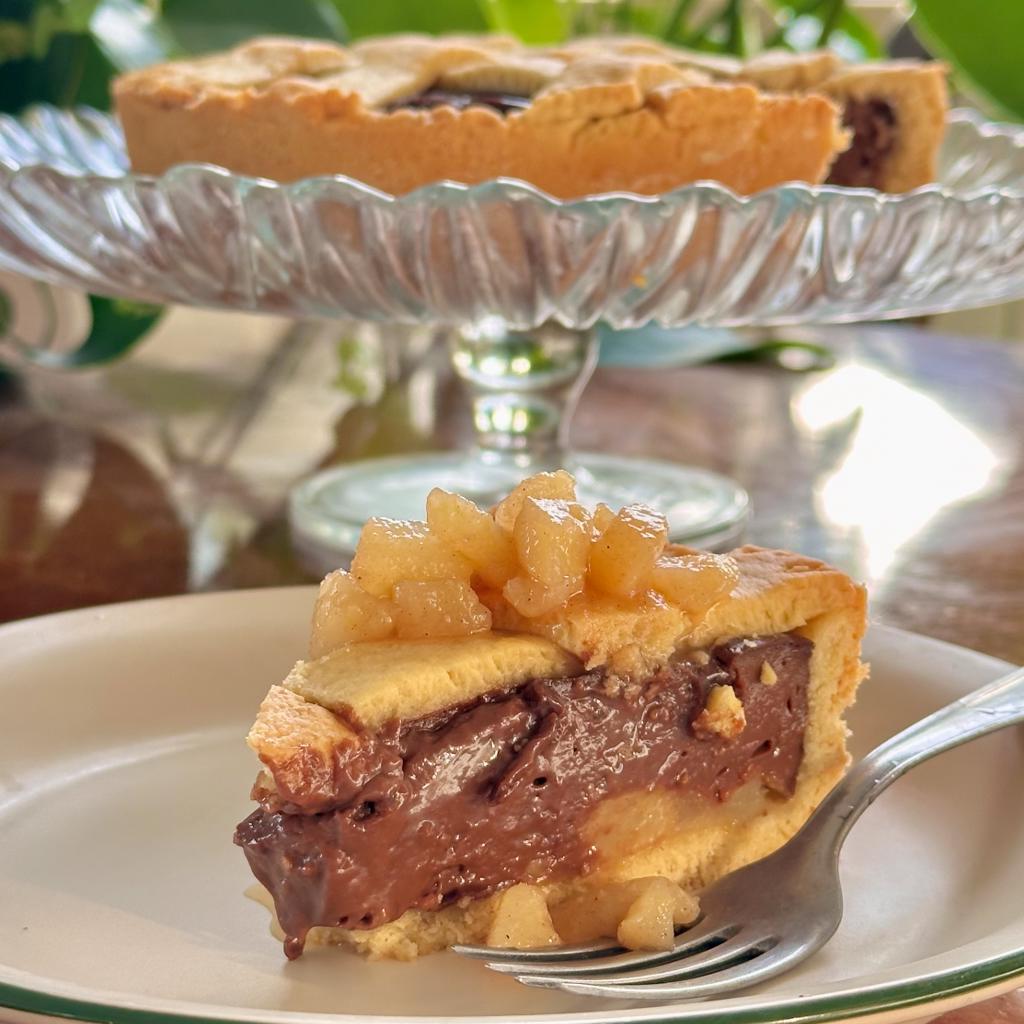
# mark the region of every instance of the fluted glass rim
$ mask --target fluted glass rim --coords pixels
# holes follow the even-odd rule
[[[414,206],[433,200],[437,205],[493,199],[497,192],[512,200],[518,195],[540,201],[554,209],[570,212],[617,204],[672,205],[697,197],[719,200],[723,204],[744,207],[773,195],[810,201],[850,198],[869,199],[880,207],[902,206],[933,196],[962,205],[1024,199],[1024,179],[1018,187],[987,185],[961,190],[936,181],[903,193],[888,193],[873,189],[791,181],[743,196],[720,182],[707,180],[686,184],[661,194],[649,195],[623,190],[595,193],[563,200],[522,179],[502,176],[473,185],[444,179],[396,196],[347,175],[319,175],[288,182],[234,172],[222,166],[203,162],[183,162],[156,176],[127,170],[127,154],[124,168],[106,173],[88,168],[88,158],[71,150],[83,162],[69,169],[69,161],[17,160],[3,142],[13,126],[24,126],[38,119],[69,114],[102,134],[112,149],[124,148],[116,115],[81,105],[65,110],[46,103],[31,104],[18,115],[0,114],[0,167],[11,176],[44,168],[58,175],[83,181],[170,184],[201,172],[232,180],[246,188],[268,189],[285,193],[289,198],[326,185],[340,186],[381,203]],[[947,127],[963,124],[975,130],[982,139],[1004,139],[1014,148],[1024,153],[1024,125],[990,120],[970,108],[952,108],[947,115]]]
[[[96,293],[149,302],[172,302],[292,316],[465,324],[495,314],[519,330],[550,320],[583,329],[601,319],[615,327],[700,324],[734,327],[853,321],[935,313],[1024,297],[1024,127],[987,121],[972,111],[954,110],[938,159],[939,181],[903,194],[794,181],[743,197],[717,182],[698,182],[655,197],[620,191],[561,200],[524,181],[504,177],[473,185],[440,181],[397,197],[346,176],[319,176],[285,184],[203,163],[180,164],[157,176],[131,173],[119,124],[112,114],[39,105],[17,117],[0,116],[0,264],[16,273]]]

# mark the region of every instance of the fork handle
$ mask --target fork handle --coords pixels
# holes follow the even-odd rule
[[[825,799],[808,822],[804,829],[831,833],[831,848],[836,854],[856,820],[881,793],[911,768],[943,752],[1006,727],[1024,722],[1024,668],[1019,668],[961,698],[917,722],[880,745],[854,766]]]

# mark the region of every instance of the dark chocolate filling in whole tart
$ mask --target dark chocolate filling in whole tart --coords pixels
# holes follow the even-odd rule
[[[842,124],[852,132],[851,146],[836,158],[827,180],[829,184],[851,187],[880,188],[883,180],[884,165],[895,145],[897,134],[897,120],[892,106],[881,99],[848,99],[845,105]]]
[[[640,686],[612,685],[601,670],[574,677],[532,680],[510,693],[495,694],[419,721],[392,724],[339,757],[330,785],[305,809],[287,795],[256,792],[263,805],[238,826],[235,836],[257,878],[272,894],[290,958],[300,956],[309,928],[319,925],[369,929],[394,920],[411,908],[435,910],[464,898],[481,898],[520,881],[566,877],[585,872],[595,853],[582,836],[587,816],[601,800],[668,787],[709,803],[722,802],[753,777],[782,797],[792,795],[802,757],[812,643],[796,633],[736,639],[713,648],[705,665],[697,658],[675,660]],[[730,739],[694,726],[712,686],[730,684],[744,705],[744,730]],[[762,682],[762,665],[769,662],[776,681]]]
[[[491,109],[503,114],[507,114],[524,109],[530,105],[531,100],[527,97],[487,91],[475,92],[463,92],[433,88],[392,104],[387,108],[388,112],[404,109],[431,109],[443,106],[448,106],[460,111],[472,106],[479,106]]]

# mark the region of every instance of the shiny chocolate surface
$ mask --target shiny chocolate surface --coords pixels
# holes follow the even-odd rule
[[[583,833],[588,814],[605,798],[669,788],[708,803],[724,803],[741,785],[757,777],[770,792],[792,794],[803,751],[811,641],[793,633],[733,640],[714,649],[705,665],[695,660],[675,661],[640,686],[611,682],[601,670],[570,678],[531,681],[518,690],[368,737],[366,744],[391,755],[359,759],[382,767],[353,792],[350,773],[341,770],[336,808],[320,814],[285,813],[271,804],[240,823],[235,835],[258,879],[273,895],[289,958],[300,955],[308,928],[319,925],[370,928],[392,921],[409,909],[434,910],[463,899],[483,897],[517,882],[565,877],[585,872],[596,854]],[[712,687],[731,684],[744,706],[746,727],[734,738],[693,729]],[[761,683],[763,663],[772,666],[778,681]]]

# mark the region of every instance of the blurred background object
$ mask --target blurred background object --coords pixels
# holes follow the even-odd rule
[[[316,326],[177,310],[169,319],[160,307],[77,294],[0,273],[0,362],[30,382],[30,394],[50,412],[74,420],[82,402],[106,436],[159,451],[174,482],[172,507],[192,537],[186,572],[190,587],[216,585],[228,553],[279,501],[287,482],[322,463],[364,455],[437,447],[435,410],[458,400],[435,365],[436,353],[428,333],[357,325]],[[1018,73],[1017,51],[1024,36],[1024,4],[1017,0],[986,0],[970,8],[959,0],[678,0],[376,0],[152,0],[0,0],[0,109],[16,112],[34,101],[107,107],[110,79],[120,71],[174,56],[220,49],[259,33],[278,33],[346,40],[394,31],[509,31],[538,44],[585,33],[637,32],[711,52],[749,54],[773,46],[800,50],[830,45],[850,60],[928,50],[952,63],[956,88],[988,115],[1024,119],[1024,80]],[[722,359],[759,361],[802,370],[827,370],[833,357],[815,338],[709,330],[698,345],[679,346],[669,337],[659,349],[656,328],[640,346],[625,333],[603,332],[603,365],[657,364],[661,352],[665,366]],[[170,354],[186,335],[205,345],[215,335],[219,356],[243,368],[238,393],[217,393],[216,374],[171,367],[157,377],[143,367],[63,380],[35,369],[85,368],[112,363],[148,335],[158,350]],[[274,406],[276,475],[263,494],[210,488],[227,463],[242,458],[237,444],[261,419],[253,411],[269,401]],[[1016,337],[1024,333],[1024,303],[933,317],[934,324],[956,333]],[[322,412],[336,425],[328,436],[311,428],[311,416],[290,384],[301,363],[305,382],[320,373],[330,385]],[[123,411],[89,404],[102,381],[129,388],[132,426],[121,430]],[[62,472],[42,483],[42,495],[74,493],[74,473]],[[146,406],[154,434],[139,435],[136,417]],[[182,404],[209,405],[201,428]],[[274,348],[263,355],[260,341],[273,322]],[[71,499],[46,498],[45,508],[72,507]],[[178,424],[172,437],[161,424],[172,410]],[[269,545],[276,552],[286,547],[283,535]],[[292,413],[282,418],[275,410],[292,402]],[[182,324],[204,324],[197,335]],[[177,588],[169,577],[155,587]],[[101,600],[86,587],[80,597]]]
[[[761,0],[379,0],[371,5],[361,0],[91,0],[1,0],[0,5],[0,110],[16,112],[33,102],[109,107],[109,80],[121,71],[180,55],[220,49],[257,34],[274,33],[346,40],[395,31],[509,31],[532,43],[554,42],[576,34],[600,32],[645,33],[680,45],[719,53],[749,54],[771,46],[803,50],[828,45],[852,60],[885,56],[891,41],[900,54],[921,45],[952,64],[955,85],[988,115],[1024,119],[1024,78],[1019,73],[1019,41],[1024,38],[1024,4],[1017,0],[983,0],[982,10],[961,0]],[[50,366],[81,366],[110,361],[130,349],[159,319],[160,309],[96,297],[89,301],[93,327],[84,333],[79,346],[46,346],[39,359]],[[1019,335],[1024,317],[1018,304],[994,310],[956,314],[939,323],[948,329],[1001,336]],[[0,338],[4,333],[3,302],[0,298]],[[6,338],[8,352],[18,339]],[[21,357],[33,358],[25,346]]]

